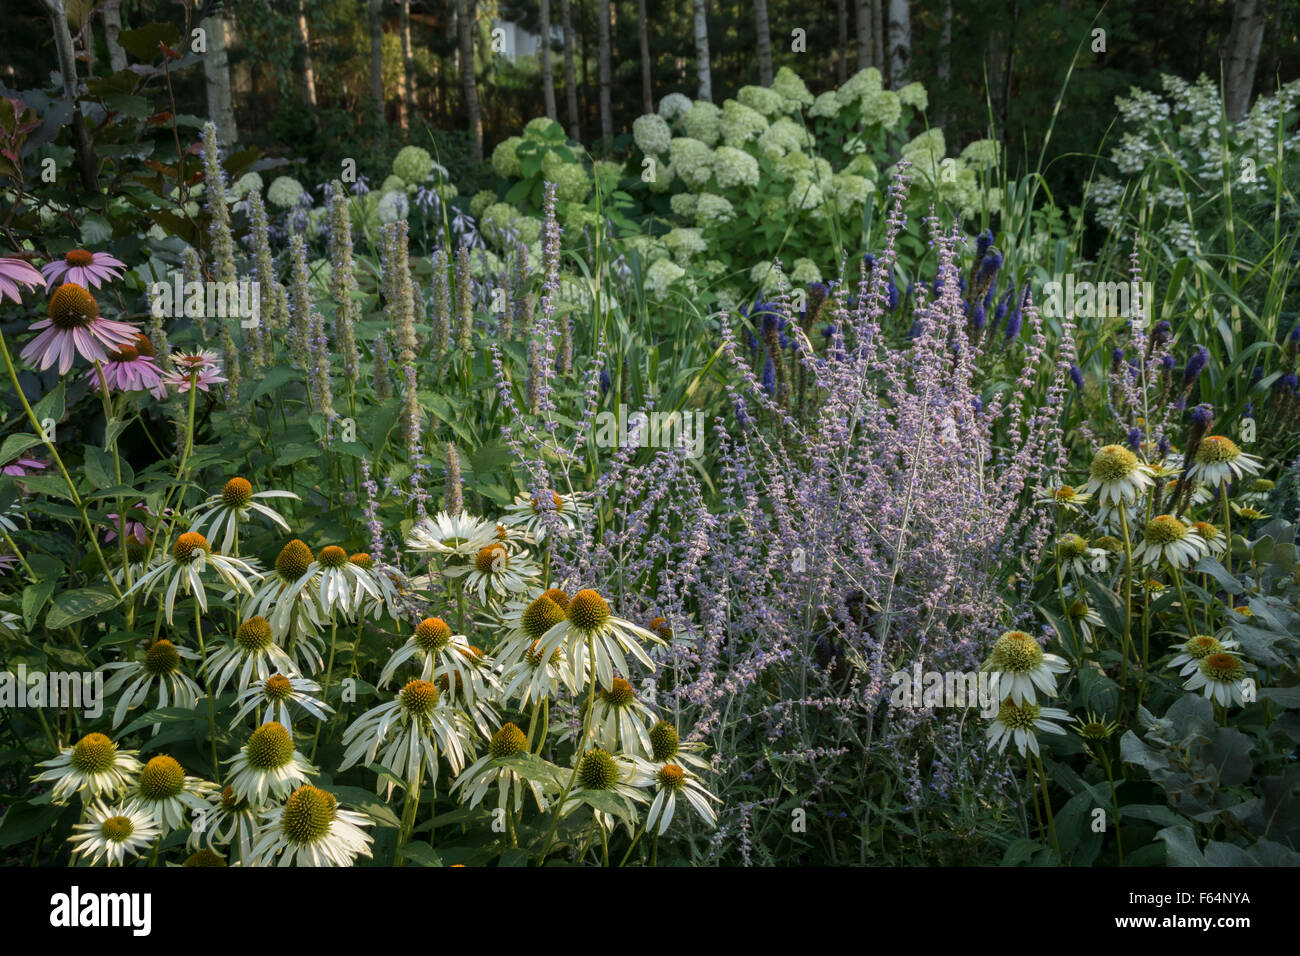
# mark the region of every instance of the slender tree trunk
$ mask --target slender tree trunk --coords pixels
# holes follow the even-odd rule
[[[654,103],[652,89],[652,76],[648,34],[648,28],[646,8],[646,0],[637,0],[638,31],[640,43],[641,71],[643,106],[643,112],[647,114],[654,112]]]
[[[612,143],[613,133],[611,90],[612,85],[610,20],[611,8],[611,0],[598,0],[598,56],[599,102],[602,136],[607,147]]]
[[[887,65],[884,54],[885,31],[882,5],[885,0],[871,0],[872,37],[873,51],[873,65],[883,73],[887,70]]]
[[[906,83],[912,53],[911,48],[910,0],[889,0],[890,32],[890,87],[896,90]]]
[[[939,101],[934,120],[936,127],[945,125],[949,117],[951,66],[951,45],[953,13],[951,0],[944,0],[942,14],[937,67]]]
[[[227,145],[238,141],[238,131],[234,111],[228,58],[225,21],[219,16],[210,16],[202,22],[207,38],[207,51],[203,58],[209,117],[216,126],[220,143]]]
[[[760,84],[765,87],[770,87],[773,80],[773,68],[770,29],[766,0],[754,0],[754,8],[759,74]]]
[[[95,62],[95,49],[93,25],[94,21],[92,16],[86,16],[82,24],[81,35],[83,46],[89,72],[93,75],[93,69]]]
[[[855,0],[854,9],[854,20],[856,36],[856,61],[858,70],[864,69],[872,65],[870,8],[870,0]]]
[[[106,40],[112,71],[117,72],[126,69],[128,63],[126,51],[121,47],[118,37],[122,27],[120,6],[122,0],[108,0],[103,9],[103,16],[105,28]]]
[[[98,192],[96,165],[92,144],[84,122],[79,99],[79,84],[73,47],[63,0],[40,0],[51,22],[64,95],[71,103],[73,108],[71,123],[75,151],[83,187],[88,192]]]
[[[571,13],[571,0],[562,0],[561,7],[563,36],[566,103],[569,123],[569,136],[576,141],[580,141],[580,126],[577,93],[577,84],[574,63],[574,38]]]
[[[554,82],[554,73],[551,56],[551,31],[550,0],[540,0],[540,29],[541,35],[540,58],[546,114],[549,119],[556,120],[558,115]]]
[[[1233,5],[1232,25],[1223,49],[1224,102],[1228,117],[1234,123],[1244,118],[1249,107],[1256,73],[1267,15],[1266,6],[1256,0],[1237,0]]]
[[[847,68],[849,43],[848,34],[848,0],[837,0],[838,36],[838,46],[839,44],[837,71],[838,83],[843,84],[847,79]]]
[[[410,12],[410,0],[399,0],[399,19],[403,65],[403,96],[406,112],[413,120],[416,114],[415,68],[413,52]]]
[[[475,81],[473,36],[475,28],[476,0],[457,0],[458,33],[461,75],[468,126],[472,141],[474,158],[480,161],[483,157],[483,136],[482,119]]]
[[[698,98],[712,103],[711,75],[707,20],[705,0],[693,0],[693,29],[695,45],[698,88]]]
[[[382,58],[383,35],[381,13],[383,0],[369,0],[368,11],[368,24],[370,43],[370,58],[369,79],[371,106],[379,122],[383,122],[385,118],[385,101],[383,85]]]
[[[297,42],[303,50],[302,85],[302,94],[304,102],[310,106],[315,107],[317,103],[313,64],[310,48],[310,37],[304,5],[304,0],[296,0],[296,14],[293,20],[293,25]]]

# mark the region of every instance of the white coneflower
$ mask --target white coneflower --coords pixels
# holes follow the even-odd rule
[[[711,793],[696,774],[686,767],[674,762],[655,763],[634,758],[638,769],[643,776],[651,779],[656,792],[648,810],[646,822],[647,832],[663,835],[667,830],[674,816],[678,799],[683,798],[709,828],[716,827],[717,819],[716,813],[710,801],[721,803],[720,798]]]
[[[1142,564],[1156,564],[1162,560],[1179,569],[1191,566],[1209,551],[1207,545],[1197,532],[1182,519],[1172,515],[1156,515],[1146,525],[1143,538],[1133,550],[1133,560]]]
[[[315,588],[294,587],[304,579],[315,562],[315,557],[309,547],[299,539],[293,539],[283,546],[276,559],[274,569],[266,575],[265,581],[244,611],[247,615],[264,617],[271,626],[278,643],[291,650],[296,665],[305,672],[313,672],[322,668],[320,629],[323,625],[323,613],[319,605]]]
[[[386,615],[395,618],[400,617],[402,612],[402,593],[410,587],[410,582],[398,569],[389,567],[378,568],[370,554],[359,551],[349,556],[348,561],[361,572],[363,580],[358,580],[353,597],[353,605],[358,616],[378,619]]]
[[[1107,445],[1097,451],[1090,468],[1090,476],[1084,490],[1097,496],[1099,505],[1131,503],[1153,485],[1148,467],[1140,461],[1133,452],[1121,445]]]
[[[628,657],[635,659],[648,669],[653,671],[654,665],[641,643],[662,644],[662,639],[646,629],[613,615],[607,602],[595,590],[585,589],[576,593],[570,600],[564,620],[553,626],[543,637],[538,654],[546,658],[558,648],[563,648],[575,684],[588,666],[588,660],[598,679],[607,686],[613,683],[615,671],[629,675]]]
[[[308,776],[318,772],[295,747],[292,734],[279,722],[267,722],[252,733],[239,753],[229,761],[231,765],[230,785],[236,797],[258,806],[264,804],[269,796],[277,800],[282,799],[298,786],[307,782]]]
[[[527,740],[521,729],[513,723],[506,723],[491,737],[487,753],[465,769],[452,786],[453,791],[460,791],[460,800],[472,809],[482,801],[493,786],[497,788],[497,808],[511,808],[516,814],[522,810],[525,793],[530,792],[539,810],[543,812],[549,807],[544,784],[536,779],[524,777],[510,766],[501,764],[503,760],[527,752]]]
[[[75,793],[82,793],[90,800],[97,800],[103,797],[112,798],[130,788],[141,768],[133,750],[122,750],[105,734],[91,733],[82,737],[76,744],[63,749],[55,758],[42,762],[37,766],[50,768],[34,778],[34,782],[54,782],[49,798],[53,804],[62,804]]]
[[[426,681],[434,680],[436,671],[458,673],[467,672],[470,666],[465,652],[469,646],[467,639],[462,635],[453,634],[450,627],[442,618],[428,616],[417,624],[410,638],[393,653],[379,675],[378,684],[383,687],[390,682],[402,664],[413,658],[420,664],[419,677]]]
[[[270,625],[262,616],[252,616],[237,627],[234,639],[213,651],[201,667],[213,681],[212,694],[219,695],[231,678],[237,676],[235,690],[243,691],[255,680],[262,681],[277,672],[292,672],[294,666],[287,654],[275,643]]]
[[[1222,651],[1202,657],[1197,664],[1197,670],[1184,685],[1184,689],[1192,691],[1200,690],[1206,698],[1214,701],[1225,707],[1234,704],[1244,707],[1244,686],[1247,679],[1247,666],[1241,658],[1232,653]]]
[[[108,664],[102,670],[115,672],[105,685],[104,691],[106,695],[122,692],[114,711],[112,726],[117,727],[123,720],[130,709],[146,701],[156,684],[158,708],[172,706],[192,710],[204,691],[180,669],[182,660],[198,660],[198,655],[165,639],[160,639],[152,644],[145,653],[143,661],[121,661]]]
[[[466,588],[477,593],[480,603],[486,603],[490,594],[503,597],[524,592],[530,589],[541,575],[541,568],[525,552],[512,552],[505,543],[495,542],[479,550],[472,563],[454,565],[444,570],[447,576],[453,578],[464,577]]]
[[[127,806],[148,812],[164,833],[184,825],[188,811],[197,810],[201,812],[208,808],[204,796],[215,791],[215,785],[205,780],[186,775],[180,764],[172,756],[158,755],[145,764],[128,796]]]
[[[513,700],[517,695],[520,708],[524,708],[548,698],[559,697],[561,684],[571,693],[576,693],[577,689],[586,684],[587,673],[585,667],[579,681],[575,682],[562,652],[558,647],[547,658],[540,655],[540,641],[532,641],[525,651],[523,657],[501,671],[500,683],[501,687],[500,695],[502,700]]]
[[[247,562],[215,552],[205,537],[197,532],[185,532],[178,537],[167,559],[140,578],[127,594],[141,590],[146,596],[165,580],[169,582],[165,594],[164,608],[167,624],[172,624],[175,599],[179,589],[188,594],[193,593],[201,609],[206,612],[208,607],[202,573],[209,568],[215,570],[224,582],[235,591],[254,595],[253,584],[261,579],[261,573]]]
[[[592,808],[594,817],[600,826],[609,831],[616,824],[617,816],[595,806],[588,798],[588,794],[601,794],[621,805],[624,810],[622,817],[629,833],[633,833],[633,822],[637,816],[636,804],[644,804],[648,800],[643,791],[652,782],[629,758],[617,757],[598,747],[586,750],[577,761],[575,785],[563,805],[561,812],[566,815],[584,803]]]
[[[1217,558],[1223,555],[1227,549],[1227,538],[1223,531],[1214,523],[1202,521],[1192,522],[1192,528],[1205,543],[1208,554]]]
[[[298,580],[288,587],[281,600],[294,601],[304,589],[312,589],[316,604],[323,614],[331,616],[337,613],[346,618],[352,617],[356,608],[355,599],[358,594],[363,594],[373,600],[380,600],[383,592],[362,567],[350,561],[346,550],[336,546],[326,546],[320,550],[319,554]]]
[[[1029,752],[1040,754],[1036,732],[1064,735],[1064,729],[1052,721],[1069,721],[1073,719],[1062,709],[1041,707],[1031,700],[1018,704],[1008,699],[1003,701],[987,733],[989,750],[996,745],[999,753],[1003,752],[1009,742],[1014,741],[1015,747],[1022,756]]]
[[[370,857],[373,838],[363,830],[374,822],[362,813],[341,809],[333,794],[306,783],[290,795],[282,807],[264,811],[250,859],[254,865],[269,865],[274,862],[281,866],[352,866],[358,855]]]
[[[547,590],[533,589],[521,599],[508,600],[499,609],[489,606],[483,626],[505,632],[492,652],[502,671],[521,661],[534,642],[544,636],[549,629],[562,621],[569,602],[569,595],[561,589],[552,588]]]
[[[1093,637],[1093,629],[1104,626],[1101,616],[1083,597],[1077,597],[1068,605],[1067,612],[1070,621],[1078,628],[1083,641],[1090,644]]]
[[[85,821],[74,825],[68,840],[73,846],[73,857],[87,860],[93,866],[106,859],[109,866],[122,866],[126,856],[137,856],[159,838],[160,830],[152,816],[146,811],[130,807],[108,807],[102,803],[95,803],[88,808]]]
[[[1093,563],[1099,558],[1106,558],[1105,550],[1090,547],[1088,540],[1077,534],[1068,533],[1058,538],[1056,544],[1056,556],[1063,570],[1072,570],[1080,576],[1087,574]]]
[[[1202,634],[1190,637],[1182,646],[1182,651],[1172,659],[1167,666],[1181,668],[1179,676],[1187,677],[1197,670],[1201,661],[1212,655],[1232,651],[1240,646],[1237,641],[1226,638],[1221,639]]]
[[[1233,501],[1231,508],[1233,514],[1245,521],[1261,521],[1269,519],[1271,515],[1259,509],[1248,503],[1244,504],[1239,504]]]
[[[265,680],[248,687],[234,701],[237,711],[229,726],[233,727],[250,714],[263,707],[262,722],[277,722],[293,733],[291,704],[301,708],[317,720],[324,721],[335,710],[316,696],[321,689],[320,685],[308,678],[281,674],[273,674]]]
[[[1050,697],[1057,693],[1056,675],[1068,671],[1069,665],[1063,658],[1045,653],[1032,635],[1022,631],[1009,631],[1000,636],[994,645],[990,657],[984,666],[985,670],[999,673],[998,692],[1014,703],[1034,702],[1038,691]]]
[[[281,498],[300,500],[297,494],[287,491],[273,490],[254,492],[251,483],[241,477],[234,477],[227,481],[220,493],[209,497],[199,507],[199,513],[191,522],[189,530],[202,533],[207,527],[207,534],[214,540],[221,538],[220,551],[230,552],[236,541],[239,525],[248,521],[252,513],[256,513],[285,532],[291,531],[288,523],[274,510],[261,503],[262,500]]]
[[[463,511],[454,515],[444,511],[431,518],[425,518],[414,525],[406,538],[406,550],[415,553],[423,553],[465,560],[471,559],[483,549],[497,541],[496,525]]]
[[[206,809],[196,817],[186,844],[188,850],[197,850],[202,846],[214,852],[218,847],[235,847],[240,862],[246,863],[250,860],[252,844],[258,825],[257,810],[246,801],[236,796],[232,787],[228,785],[219,792],[208,796]]]
[[[1090,499],[1091,495],[1066,485],[1051,489],[1038,489],[1035,501],[1037,505],[1048,505],[1058,507],[1065,511],[1076,512]]]
[[[594,722],[592,726],[593,740],[610,751],[632,754],[651,755],[652,748],[648,727],[657,721],[657,715],[639,699],[635,690],[627,680],[620,677],[614,679],[609,686],[601,688],[595,698]]]
[[[1262,461],[1257,457],[1244,453],[1235,442],[1224,436],[1210,435],[1203,438],[1197,446],[1192,466],[1189,472],[1190,477],[1216,489],[1227,481],[1239,479],[1246,475],[1257,475],[1262,467]]]
[[[460,710],[444,703],[436,686],[428,681],[416,679],[408,682],[393,700],[365,712],[346,729],[342,738],[346,749],[340,771],[361,762],[370,767],[377,762],[392,772],[412,788],[419,776],[422,759],[430,780],[437,780],[439,754],[444,755],[453,774],[460,774],[473,750],[473,727],[468,717]],[[380,777],[376,788],[390,796],[394,785],[392,777]]]
[[[548,534],[558,530],[563,534],[571,533],[590,520],[592,508],[572,494],[563,495],[550,490],[537,493],[518,495],[512,504],[507,507],[501,523],[509,527],[521,527],[539,544],[544,542]]]

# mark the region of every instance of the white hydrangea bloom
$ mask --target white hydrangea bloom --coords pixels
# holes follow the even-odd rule
[[[663,236],[663,243],[677,262],[684,263],[694,256],[707,251],[707,244],[699,229],[679,227],[672,230]]]
[[[282,209],[287,209],[297,204],[303,193],[303,187],[299,181],[289,176],[279,176],[271,184],[267,191],[267,200],[273,205]]]
[[[700,141],[711,147],[717,144],[721,134],[720,120],[722,111],[713,103],[701,100],[694,103],[681,115],[681,127],[686,136]]]
[[[647,156],[659,156],[668,150],[672,137],[670,127],[663,117],[653,114],[648,114],[637,118],[633,123],[633,137],[638,148]]]
[[[695,219],[696,225],[704,228],[729,222],[736,218],[736,214],[731,202],[724,197],[708,193],[701,193],[698,198],[696,209]]]
[[[777,72],[772,84],[772,90],[781,96],[784,101],[785,111],[791,113],[798,112],[800,108],[813,105],[814,99],[803,80],[793,70],[786,66],[782,66]]]
[[[647,270],[643,282],[643,288],[655,301],[661,301],[666,297],[670,286],[686,275],[685,270],[670,259],[664,258],[656,260]]]
[[[679,115],[690,109],[693,104],[690,98],[683,94],[674,92],[668,94],[661,98],[658,109],[658,115],[669,122]]]
[[[380,221],[385,224],[390,224],[406,218],[409,213],[409,202],[404,191],[395,190],[382,195],[379,201],[377,209]]]
[[[719,187],[730,188],[738,186],[758,186],[760,173],[758,162],[753,156],[741,150],[727,146],[719,146],[715,152],[713,172]]]
[[[698,194],[686,192],[674,193],[670,198],[670,207],[674,215],[686,219],[694,219],[698,202]]]
[[[720,124],[723,141],[729,146],[738,147],[762,133],[769,125],[767,119],[759,112],[735,100],[730,99],[724,102]]]
[[[759,86],[747,86],[739,88],[736,99],[742,104],[771,119],[784,113],[784,104],[781,95],[772,89]]]
[[[831,119],[838,114],[842,104],[836,92],[826,92],[817,96],[808,113],[809,117]]]
[[[791,275],[791,282],[800,285],[806,285],[822,282],[822,274],[814,261],[807,258],[796,258]]]
[[[904,105],[922,111],[928,109],[928,94],[923,84],[919,82],[912,82],[901,88],[898,92],[899,101]]]
[[[672,165],[675,172],[689,188],[698,189],[707,184],[713,173],[713,152],[704,142],[687,137],[677,137],[671,140],[670,151]]]

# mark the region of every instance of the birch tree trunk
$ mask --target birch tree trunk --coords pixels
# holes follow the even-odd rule
[[[120,6],[122,0],[108,0],[103,10],[106,39],[112,71],[117,72],[126,69],[128,62],[125,50],[121,47],[118,37],[122,27]]]
[[[305,103],[313,107],[317,105],[317,97],[314,78],[314,71],[310,48],[310,37],[304,5],[304,0],[296,0],[296,13],[293,22],[297,42],[303,49],[302,95]]]
[[[607,145],[612,142],[613,132],[611,94],[612,90],[610,21],[611,5],[610,0],[598,0],[598,58],[599,104],[602,137]]]
[[[382,45],[383,41],[381,11],[383,0],[369,0],[368,11],[368,25],[370,44],[370,57],[369,76],[370,96],[372,108],[381,123],[385,117],[385,105],[382,66]]]
[[[647,114],[654,112],[654,103],[652,89],[652,77],[648,35],[648,27],[646,9],[646,0],[637,0],[638,31],[640,43],[641,73],[643,104],[643,112]]]
[[[871,9],[870,0],[855,0],[854,16],[857,44],[857,69],[862,70],[874,64],[871,46]]]
[[[699,92],[697,98],[712,103],[711,77],[707,22],[705,0],[693,0],[693,29],[695,45],[697,75]]]
[[[911,60],[911,41],[910,8],[909,0],[889,0],[890,62],[890,87],[896,90],[905,84]]]
[[[754,0],[754,8],[760,85],[770,87],[773,80],[773,67],[769,19],[766,0]]]
[[[481,161],[483,157],[483,140],[482,119],[476,86],[474,66],[474,48],[473,37],[475,26],[476,0],[457,0],[458,33],[461,77],[469,132],[471,136],[474,158]]]
[[[558,115],[554,83],[554,74],[551,56],[551,31],[550,0],[540,0],[540,30],[541,34],[540,57],[546,114],[549,119],[556,120]]]
[[[1257,0],[1237,0],[1233,5],[1232,25],[1223,50],[1224,102],[1228,118],[1234,122],[1240,121],[1248,110],[1260,53],[1267,14],[1265,6]]]
[[[569,124],[569,136],[576,141],[581,141],[576,76],[574,65],[574,40],[571,11],[571,0],[562,0],[561,4],[566,92],[566,101]]]
[[[225,146],[238,141],[238,133],[233,104],[227,48],[225,21],[220,16],[209,16],[202,24],[206,34],[207,51],[203,57],[209,118],[216,125],[219,142]]]
[[[884,55],[884,42],[885,36],[882,6],[883,0],[871,0],[872,35],[873,53],[873,65],[883,73],[886,69],[887,65]]]

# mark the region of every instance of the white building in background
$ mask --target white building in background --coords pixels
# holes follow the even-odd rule
[[[514,63],[519,57],[538,56],[540,43],[540,35],[526,30],[521,24],[503,21],[493,18],[491,26],[494,49]],[[552,48],[563,42],[562,26],[552,25]]]

